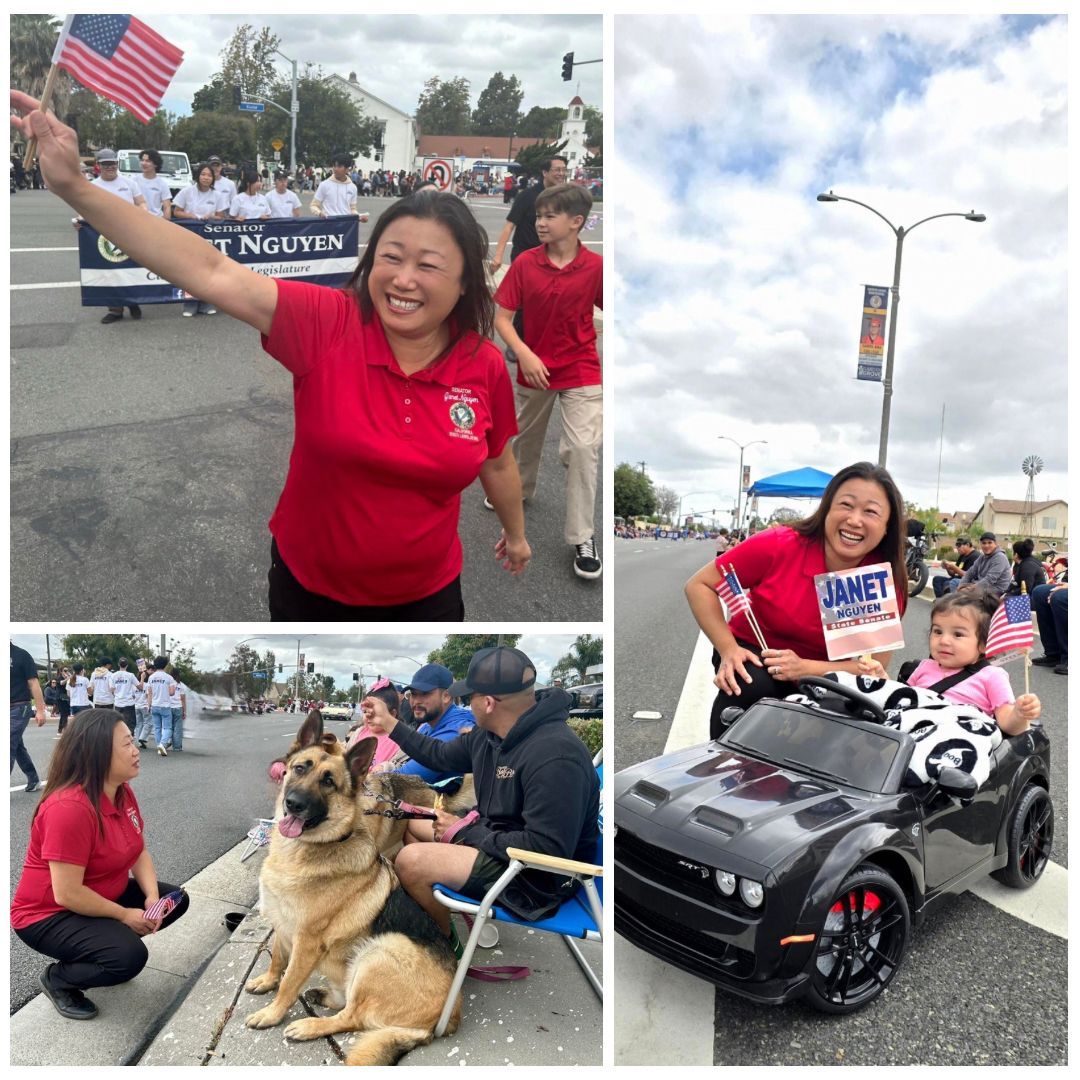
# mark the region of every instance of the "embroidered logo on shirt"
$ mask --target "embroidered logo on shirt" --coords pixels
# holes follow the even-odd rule
[[[498,766],[496,770],[496,775],[497,779],[512,779],[515,775],[515,769],[510,766]]]
[[[127,810],[128,817],[136,832],[141,835],[141,825],[137,815],[133,807],[129,807]]]
[[[444,394],[444,402],[449,402],[449,417],[455,427],[447,433],[452,437],[464,439],[474,442],[480,442],[480,436],[471,432],[477,421],[476,411],[473,406],[480,400],[476,393],[468,388],[454,387]]]
[[[451,419],[457,428],[467,431],[474,426],[476,419],[475,411],[467,404],[459,401],[454,403],[451,407],[449,413]]]

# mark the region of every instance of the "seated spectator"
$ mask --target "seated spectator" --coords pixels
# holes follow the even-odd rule
[[[1068,675],[1068,582],[1037,585],[1032,594],[1032,607],[1035,614],[1045,655],[1031,660],[1034,665],[1053,667],[1054,673]]]
[[[1030,596],[1038,585],[1046,585],[1046,575],[1041,561],[1033,555],[1034,543],[1032,539],[1016,540],[1012,546],[1014,557],[1012,569],[1012,581],[1007,592],[1018,595],[1024,590]]]
[[[980,538],[981,553],[962,576],[958,588],[983,588],[998,597],[1004,596],[1013,578],[1008,558],[1005,553],[998,545],[996,535],[991,532],[984,532]]]
[[[955,543],[957,554],[957,562],[943,561],[942,566],[947,576],[943,577],[939,576],[932,579],[932,585],[935,598],[939,598],[947,592],[955,591],[959,585],[963,575],[979,557],[969,537],[958,537]]]

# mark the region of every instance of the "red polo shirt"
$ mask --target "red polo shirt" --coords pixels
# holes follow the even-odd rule
[[[130,871],[144,849],[144,826],[136,799],[130,787],[124,784],[119,790],[125,793],[119,810],[103,793],[99,803],[104,827],[103,840],[91,802],[82,786],[73,786],[50,794],[42,803],[33,821],[28,849],[22,874],[11,907],[11,926],[21,929],[65,910],[53,896],[49,862],[61,862],[85,867],[83,884],[105,898],[115,901],[127,886]]]
[[[769,648],[792,650],[803,659],[821,661],[828,659],[813,577],[826,572],[824,547],[820,541],[804,537],[789,527],[780,526],[767,529],[738,544],[716,559],[717,568],[733,566],[743,588],[750,593],[751,607]],[[730,630],[739,640],[754,643],[756,638],[745,614],[740,613],[729,621]],[[864,558],[859,566],[888,561],[878,550]],[[906,608],[906,597],[899,596],[901,615]]]
[[[294,375],[295,434],[287,481],[269,525],[286,565],[306,589],[350,605],[389,605],[418,600],[437,592],[461,573],[462,552],[457,530],[461,492],[476,479],[486,459],[497,457],[517,430],[512,387],[503,358],[494,345],[471,332],[428,368],[406,377],[394,358],[377,315],[363,324],[356,298],[342,290],[279,279],[277,306],[270,334],[262,339],[264,348]]]
[[[560,390],[602,384],[602,373],[596,343],[593,306],[603,307],[603,259],[580,244],[577,256],[564,267],[557,267],[548,259],[545,245],[524,252],[513,261],[495,296],[495,303],[506,310],[523,311],[523,341],[539,356],[549,371],[549,389]],[[517,381],[519,385],[528,386],[519,367]]]

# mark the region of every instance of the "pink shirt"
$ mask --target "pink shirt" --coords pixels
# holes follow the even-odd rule
[[[972,705],[990,716],[994,716],[998,707],[1011,703],[1015,700],[1008,675],[1003,668],[990,665],[945,691],[942,696],[951,703]],[[955,669],[946,669],[930,658],[921,662],[906,682],[912,686],[926,688],[955,674]]]

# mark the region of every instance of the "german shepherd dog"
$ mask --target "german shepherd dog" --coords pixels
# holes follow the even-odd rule
[[[298,734],[298,749],[289,756],[277,806],[278,821],[260,877],[260,910],[275,928],[269,971],[245,984],[249,994],[276,993],[271,1003],[247,1017],[248,1027],[263,1028],[280,1024],[316,969],[323,973],[330,988],[309,990],[307,1001],[339,1010],[331,1016],[297,1019],[284,1028],[287,1039],[308,1040],[349,1031],[361,1032],[346,1059],[349,1065],[390,1065],[411,1049],[430,1042],[457,967],[453,949],[433,921],[402,889],[390,863],[380,855],[375,836],[384,817],[363,814],[373,801],[364,795],[365,780],[376,746],[375,738],[364,739],[346,753],[325,748],[320,713],[309,714]],[[446,1033],[454,1034],[460,1021],[461,997],[457,999]]]

